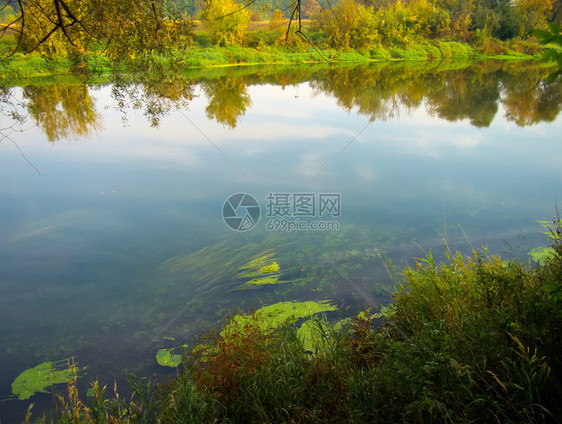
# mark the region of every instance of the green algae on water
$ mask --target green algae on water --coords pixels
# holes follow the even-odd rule
[[[166,349],[158,349],[156,356],[157,363],[162,366],[177,367],[181,362],[182,356],[178,354],[174,354],[173,352],[176,348]]]
[[[68,383],[75,379],[79,370],[75,364],[68,362],[67,368],[61,369],[57,369],[58,365],[65,361],[59,361],[57,362],[45,362],[23,372],[17,377],[12,384],[12,393],[17,396],[19,400],[24,400],[28,399],[35,394],[39,392],[46,392],[45,389],[56,384]]]
[[[288,301],[284,302],[280,302],[260,308],[251,316],[240,314],[236,315],[228,325],[222,330],[221,335],[225,336],[242,331],[248,319],[256,319],[261,329],[266,332],[277,328],[284,324],[293,323],[302,318],[305,318],[319,313],[333,311],[337,310],[337,306],[330,303],[330,301],[306,301],[302,302],[296,301]]]
[[[351,318],[346,318],[331,324],[324,320],[317,317],[314,317],[302,323],[299,329],[298,327],[297,334],[298,338],[302,341],[304,350],[307,351],[311,351],[316,353],[323,350],[326,345],[325,341],[327,340],[330,331],[338,331],[342,329],[342,327],[349,325],[351,321]]]
[[[283,325],[296,323],[300,319],[310,317],[317,314],[337,310],[337,306],[331,304],[329,300],[324,301],[290,301],[280,302],[260,308],[252,314],[246,314],[240,313],[233,318],[220,332],[220,336],[225,339],[231,339],[235,340],[239,335],[243,335],[250,328],[256,325],[259,330],[265,334],[271,333]],[[194,348],[193,353],[204,356],[211,354],[216,351],[216,347],[212,347],[206,344],[200,344]]]
[[[535,263],[544,263],[553,257],[556,253],[553,247],[549,246],[547,247],[539,247],[531,250],[528,254],[529,254]],[[550,225],[554,224],[549,221],[542,220],[540,221],[536,221],[540,224],[547,230],[542,233],[552,240],[560,239],[560,234],[556,232],[551,229]],[[553,223],[556,224],[556,221]]]

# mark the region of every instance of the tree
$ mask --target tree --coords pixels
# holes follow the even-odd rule
[[[317,13],[321,11],[322,7],[316,0],[304,0],[302,4],[302,16],[308,18],[309,18]]]
[[[205,0],[205,9],[203,17],[210,32],[214,42],[219,45],[243,44],[245,37],[245,32],[251,17],[251,11],[246,8],[246,6],[236,3],[235,0]]]
[[[378,33],[374,26],[375,22],[374,17],[374,13],[372,7],[367,8],[353,0],[340,0],[335,7],[335,8],[323,11],[319,18],[321,22],[319,22],[320,26],[325,28],[325,30],[328,35],[328,41],[333,47],[347,49],[368,47],[376,41],[378,37]]]
[[[500,88],[498,83],[497,72],[487,70],[483,66],[472,69],[468,69],[451,73],[441,85],[436,87],[427,95],[426,106],[429,114],[452,122],[465,119],[469,119],[472,125],[480,128],[490,126],[499,108],[498,103],[500,96]]]
[[[288,22],[288,21],[285,17],[283,12],[281,10],[277,9],[273,11],[270,19],[268,25],[269,30],[273,30],[278,29],[285,26]]]
[[[553,8],[551,13],[548,19],[549,22],[553,22],[558,24],[562,24],[562,0],[555,0],[553,4]]]
[[[449,13],[452,23],[452,30],[462,38],[467,39],[469,38],[469,28],[472,22],[472,16],[475,10],[475,0],[434,0],[434,4],[438,7],[441,8]]]
[[[380,9],[380,8],[389,6],[393,3],[395,3],[395,0],[357,0],[357,2],[365,6],[366,7],[372,6],[373,7],[375,11]]]
[[[554,0],[514,0],[514,7],[520,18],[519,35],[526,35],[531,31],[537,28],[543,27],[547,19],[553,10],[554,4]]]
[[[63,53],[83,53],[87,50],[104,50],[114,62],[157,50],[162,51],[185,40],[191,29],[190,23],[176,6],[165,0],[138,0],[132,2],[128,0],[17,0],[19,12],[13,21],[0,26],[0,35],[5,34],[9,28],[17,33],[18,47],[27,52],[36,51],[49,55],[59,55]]]
[[[6,24],[4,23],[8,23],[13,22],[16,18],[14,8],[8,3],[7,2],[4,6],[0,6],[0,22]]]
[[[520,126],[532,125],[541,122],[553,122],[558,116],[560,112],[562,104],[562,84],[558,83],[546,85],[544,84],[537,84],[537,81],[546,78],[545,69],[541,67],[522,67],[502,76],[502,103],[506,112],[506,116],[508,120],[513,121]]]

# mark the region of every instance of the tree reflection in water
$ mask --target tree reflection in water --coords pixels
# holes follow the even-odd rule
[[[487,61],[459,69],[452,68],[452,64],[382,64],[340,67],[319,66],[291,67],[236,68],[189,76],[161,68],[135,78],[118,78],[113,82],[112,95],[125,120],[129,110],[142,110],[152,126],[159,126],[162,118],[174,110],[185,110],[194,96],[195,87],[199,84],[208,99],[207,116],[228,127],[235,128],[241,118],[253,105],[247,87],[259,84],[284,86],[308,83],[316,92],[332,96],[343,109],[368,116],[370,121],[391,119],[403,111],[425,106],[429,114],[449,121],[468,120],[476,127],[488,127],[496,117],[501,103],[508,119],[522,126],[553,121],[559,115],[562,104],[562,83],[546,85],[541,83],[550,70],[534,62],[512,63]],[[52,142],[65,138],[85,138],[102,127],[101,117],[85,83],[28,85],[23,88],[21,101],[16,101],[13,88],[3,88],[0,111],[12,124],[3,124],[2,135],[8,129],[30,119],[43,130],[48,140]]]

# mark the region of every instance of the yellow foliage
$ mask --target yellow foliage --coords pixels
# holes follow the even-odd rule
[[[203,16],[212,38],[216,44],[226,46],[234,44],[243,44],[245,37],[245,31],[250,21],[252,13],[242,4],[236,3],[236,0],[205,0],[205,10]]]
[[[547,19],[554,7],[554,0],[514,0],[514,8],[518,11],[520,22],[520,35],[523,36],[534,29],[540,28],[545,26],[546,19]]]
[[[277,9],[272,12],[272,15],[268,25],[269,30],[273,30],[280,29],[284,28],[288,23],[288,19],[286,18],[281,10]]]
[[[132,57],[138,57],[141,53],[154,50],[168,49],[172,46],[179,47],[177,41],[187,41],[186,35],[190,33],[191,27],[188,20],[168,14],[165,10],[165,0],[151,0],[149,8],[142,2],[133,2],[126,0],[28,0],[22,3],[21,19],[22,33],[19,40],[20,46],[29,51],[35,50],[49,56],[61,56],[68,53],[78,54],[102,48],[112,60],[126,60]],[[173,21],[173,26],[167,23]]]

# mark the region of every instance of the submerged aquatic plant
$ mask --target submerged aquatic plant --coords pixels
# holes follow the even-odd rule
[[[278,262],[274,260],[275,253],[268,250],[257,255],[247,263],[238,268],[239,272],[236,278],[243,279],[251,279],[243,284],[242,287],[268,285],[288,282],[286,281],[279,281],[280,275],[280,267]]]

